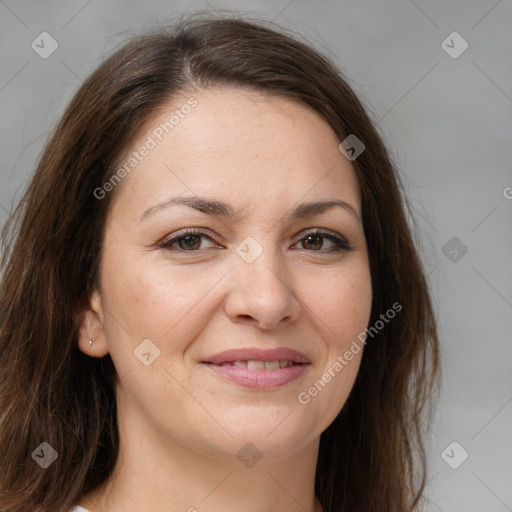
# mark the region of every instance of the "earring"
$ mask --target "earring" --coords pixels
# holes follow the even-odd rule
[[[93,340],[90,339],[88,343],[89,343],[90,346],[94,345],[93,344]]]

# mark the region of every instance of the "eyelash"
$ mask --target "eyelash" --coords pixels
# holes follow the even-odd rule
[[[313,230],[304,234],[301,239],[299,239],[297,243],[299,243],[310,236],[315,237],[328,239],[334,243],[335,247],[328,250],[311,250],[305,249],[306,251],[324,253],[338,253],[341,251],[352,251],[353,248],[347,241],[342,238],[320,230]],[[180,233],[180,234],[162,242],[159,245],[160,248],[169,250],[173,244],[191,235],[198,236],[203,236],[214,242],[216,241],[203,231],[195,229],[187,229]],[[177,249],[178,252],[187,253],[199,252],[202,250],[189,250]]]

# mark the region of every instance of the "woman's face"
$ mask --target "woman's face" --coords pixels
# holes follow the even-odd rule
[[[124,156],[137,158],[137,163],[119,185],[106,222],[100,273],[100,289],[93,294],[92,306],[95,343],[92,348],[81,342],[81,349],[94,357],[110,353],[116,368],[116,389],[120,421],[137,425],[141,432],[200,453],[223,458],[235,456],[246,443],[253,443],[268,461],[281,459],[315,441],[344,406],[358,372],[362,351],[358,352],[339,369],[338,363],[370,321],[371,285],[367,251],[361,216],[361,200],[356,175],[349,161],[338,151],[339,140],[326,122],[313,110],[287,99],[266,97],[257,92],[232,88],[216,88],[192,94],[198,104],[163,129],[175,109],[187,103],[188,95],[163,108]],[[339,204],[324,208],[304,205],[338,200]],[[200,234],[187,235],[184,229],[196,229]]]

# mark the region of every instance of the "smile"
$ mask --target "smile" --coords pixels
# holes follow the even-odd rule
[[[271,389],[283,386],[297,379],[304,374],[310,363],[297,363],[287,360],[264,361],[258,360],[237,360],[239,361],[225,362],[220,364],[206,363],[202,363],[218,376],[224,379],[235,383],[244,387],[264,390]]]
[[[283,368],[297,364],[290,360],[261,361],[259,360],[238,360],[236,361],[228,362],[224,362],[219,366],[234,366],[238,368],[244,368],[252,370],[278,370],[279,368]]]

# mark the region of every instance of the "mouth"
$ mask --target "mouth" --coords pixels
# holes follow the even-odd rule
[[[219,377],[245,387],[256,389],[271,389],[283,386],[302,376],[311,363],[304,355],[292,349],[281,348],[272,350],[252,349],[240,349],[232,351],[227,351],[200,362],[211,370]]]
[[[243,360],[227,361],[216,365],[221,367],[232,366],[238,368],[243,368],[251,370],[266,370],[273,371],[288,367],[299,364],[309,364],[307,363],[297,363],[293,361],[289,360],[280,360],[268,361],[256,360]],[[209,362],[205,362],[205,364],[216,364]]]

